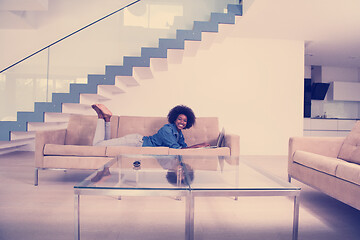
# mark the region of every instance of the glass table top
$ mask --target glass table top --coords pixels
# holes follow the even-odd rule
[[[289,183],[253,166],[250,162],[242,161],[241,157],[223,156],[202,156],[168,155],[119,155],[110,161],[74,187],[76,189],[146,190],[190,190],[195,191],[230,190],[235,190],[239,191],[244,190],[280,190],[297,191],[301,188],[293,186]]]

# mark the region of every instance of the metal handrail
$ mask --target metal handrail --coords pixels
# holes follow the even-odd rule
[[[129,7],[141,1],[142,0],[137,0],[133,2],[111,13],[89,24],[81,28],[62,38],[39,50],[33,53],[17,62],[11,65],[0,71],[0,74],[11,68],[24,61],[41,52],[46,49],[47,49],[56,44],[85,29],[107,18]]]

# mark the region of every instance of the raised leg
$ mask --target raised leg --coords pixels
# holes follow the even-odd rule
[[[112,115],[112,113],[105,105],[101,104],[93,104],[92,107],[96,112],[98,114],[98,118],[104,119],[107,122],[109,122]]]

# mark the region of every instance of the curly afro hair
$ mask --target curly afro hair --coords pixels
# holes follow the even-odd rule
[[[195,115],[192,109],[186,106],[182,105],[178,105],[176,106],[170,110],[167,117],[168,117],[168,122],[170,123],[174,123],[179,115],[182,114],[184,114],[187,118],[187,123],[184,129],[188,129],[192,127],[195,123],[196,119]]]

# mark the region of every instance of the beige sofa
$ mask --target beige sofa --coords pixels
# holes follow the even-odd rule
[[[165,147],[155,147],[103,146],[91,146],[96,127],[97,116],[71,115],[69,121],[67,129],[58,130],[40,131],[36,133],[35,144],[35,185],[38,185],[38,169],[97,169],[107,162],[113,157],[119,154],[144,154],[167,155],[223,155],[227,156],[232,155],[239,156],[239,136],[228,134],[225,135],[225,142],[223,147],[212,149],[198,148],[200,149],[173,149]],[[120,137],[133,133],[138,133],[147,136],[155,134],[163,125],[167,123],[167,118],[163,117],[145,117],[123,116],[113,116],[111,119],[111,138]],[[196,123],[192,128],[183,131],[186,142],[189,146],[197,143],[206,142],[215,144],[219,131],[218,119],[215,117],[197,118]]]
[[[360,210],[360,121],[358,121],[355,126],[347,137],[296,137],[290,138],[289,143],[288,168],[289,181],[293,178],[319,190],[355,208]]]

